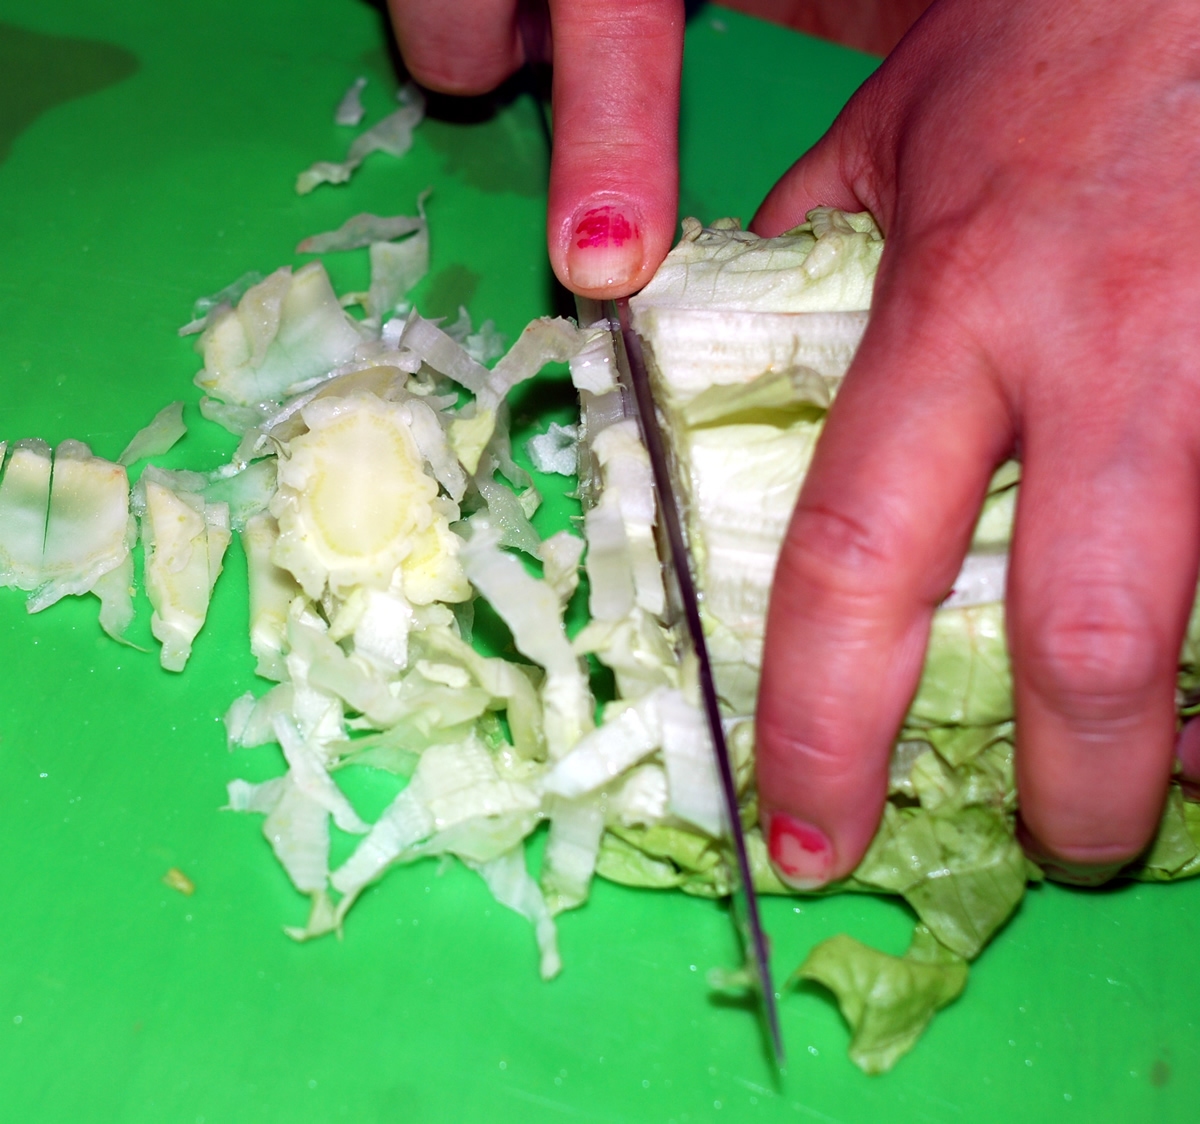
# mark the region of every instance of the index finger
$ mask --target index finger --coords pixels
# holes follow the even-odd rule
[[[572,291],[599,299],[627,295],[644,286],[666,255],[675,232],[678,185],[678,109],[685,9],[681,0],[608,0],[603,4],[580,3],[575,0],[552,0],[554,139],[547,223],[549,254],[557,276]]]

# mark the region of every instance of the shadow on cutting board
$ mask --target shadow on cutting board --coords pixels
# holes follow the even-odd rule
[[[0,21],[0,165],[5,161],[16,137],[43,113],[64,103],[119,83],[137,71],[137,58],[122,47],[93,40],[47,35]]]

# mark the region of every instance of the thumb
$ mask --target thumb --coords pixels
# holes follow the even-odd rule
[[[750,229],[761,236],[772,237],[803,223],[809,211],[817,207],[831,207],[850,212],[869,210],[883,226],[882,201],[874,186],[879,178],[871,173],[870,149],[859,125],[863,95],[861,90],[851,100],[821,139],[787,170],[767,195],[750,224]]]

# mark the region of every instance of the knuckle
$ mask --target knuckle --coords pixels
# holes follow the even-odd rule
[[[911,556],[903,534],[883,520],[864,520],[843,509],[827,504],[806,504],[802,502],[795,510],[788,533],[788,549],[781,558],[782,578],[830,594],[878,596],[895,587],[897,565]]]
[[[1066,718],[1084,722],[1113,720],[1133,716],[1145,706],[1164,665],[1147,613],[1130,591],[1119,589],[1081,589],[1059,598],[1044,618],[1036,625],[1024,655],[1026,681]]]
[[[871,778],[865,776],[864,759],[859,755],[846,752],[846,739],[833,736],[831,730],[826,737],[819,731],[807,731],[814,736],[804,736],[785,720],[776,721],[769,714],[759,713],[756,734],[757,750],[756,775],[761,791],[769,794],[793,787],[798,779],[811,792],[839,793],[844,792],[862,793]]]

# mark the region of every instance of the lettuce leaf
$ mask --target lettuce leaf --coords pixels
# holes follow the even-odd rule
[[[832,991],[852,1032],[849,1056],[866,1074],[887,1072],[904,1053],[911,1049],[936,1012],[957,998],[965,987],[968,971],[965,959],[941,945],[927,927],[917,925],[909,950],[899,958],[873,949],[842,933],[817,945],[796,972],[794,979],[815,981]]]

